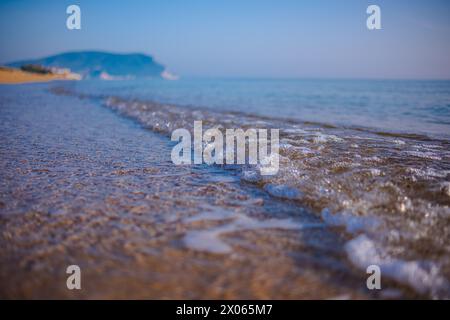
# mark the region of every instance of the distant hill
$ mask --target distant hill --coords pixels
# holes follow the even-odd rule
[[[82,51],[80,52],[68,52],[39,59],[19,61],[8,64],[8,66],[19,68],[25,65],[39,65],[52,68],[68,68],[73,72],[79,74],[84,78],[120,79],[129,78],[166,77],[167,73],[164,66],[158,63],[150,56],[142,54],[116,54],[104,52],[92,51]]]

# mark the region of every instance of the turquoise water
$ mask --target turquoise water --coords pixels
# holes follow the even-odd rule
[[[424,134],[435,137],[450,137],[450,81],[352,80],[272,80],[238,79],[183,79],[176,81],[151,80],[129,81],[111,81],[107,82],[95,81],[76,83],[77,89],[85,92],[119,96],[123,98],[132,98],[197,107],[204,107],[224,111],[241,111],[255,115],[290,118],[297,120],[356,127],[371,128],[384,131],[420,134]]]

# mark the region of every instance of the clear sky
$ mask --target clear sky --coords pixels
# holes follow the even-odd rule
[[[231,77],[321,77],[342,78],[450,78],[450,0],[291,0],[211,0],[207,1],[193,0],[107,0],[68,0],[0,0],[0,64],[26,58],[36,58],[65,51],[93,49],[120,52],[141,52],[151,54],[171,71],[184,76]],[[382,30],[369,31],[366,27],[366,8],[370,3],[381,6]],[[71,3],[81,6],[82,30],[67,30],[66,25],[66,9]]]

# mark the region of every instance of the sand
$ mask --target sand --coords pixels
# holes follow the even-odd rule
[[[71,74],[65,74],[61,75],[53,74],[40,74],[27,72],[17,69],[10,68],[0,67],[0,84],[15,84],[37,82],[45,82],[57,80],[74,80]]]
[[[339,232],[325,227],[315,228],[291,229],[292,226],[320,223],[320,219],[293,203],[280,201],[250,185],[242,185],[235,173],[211,166],[174,166],[170,160],[171,145],[169,139],[109,110],[92,100],[52,94],[46,86],[0,86],[0,114],[3,142],[0,149],[0,298],[113,299],[232,299],[369,298],[373,295],[365,289],[366,273],[352,268],[345,263],[344,240]],[[74,264],[81,267],[81,290],[68,290],[66,286],[66,267]],[[292,224],[272,226],[274,217],[284,222],[289,218]],[[198,243],[208,235],[213,236],[209,246]],[[232,252],[219,251],[225,244]]]

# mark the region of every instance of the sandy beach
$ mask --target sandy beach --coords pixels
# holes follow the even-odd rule
[[[55,74],[40,74],[22,71],[22,70],[12,68],[0,67],[0,84],[18,84],[25,83],[46,82],[58,80],[76,80],[69,75],[61,74],[63,75]]]

